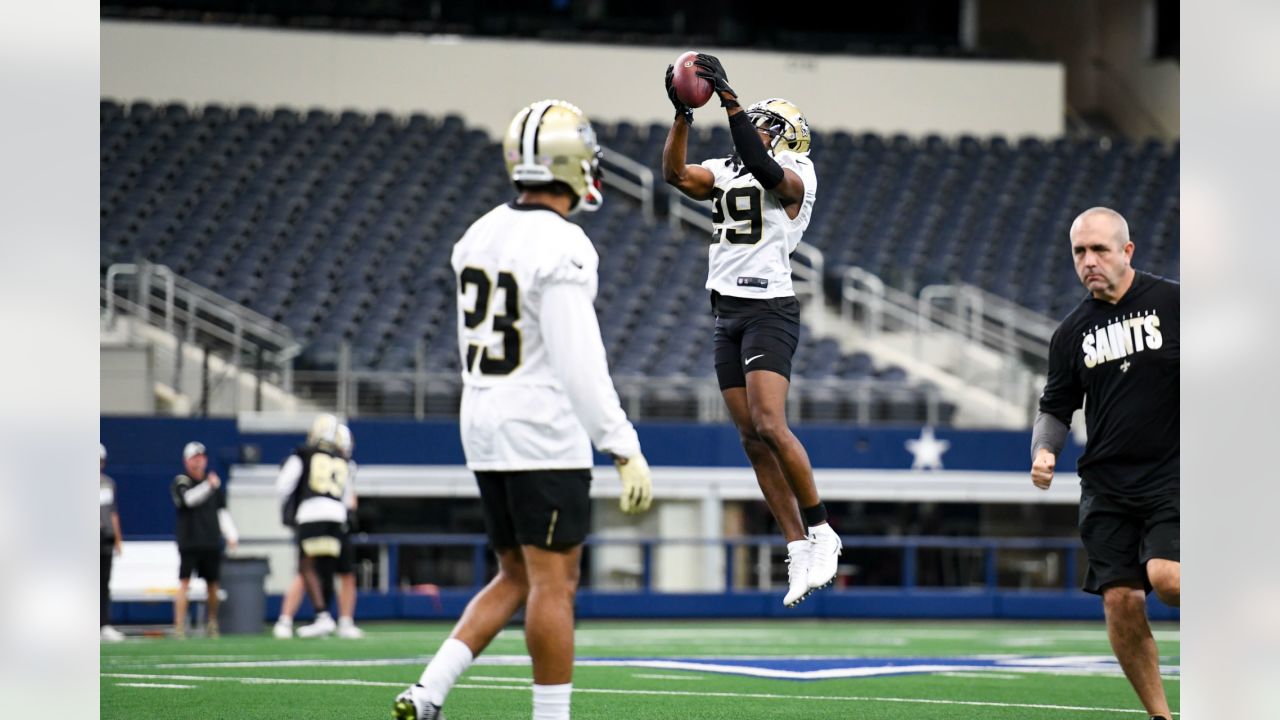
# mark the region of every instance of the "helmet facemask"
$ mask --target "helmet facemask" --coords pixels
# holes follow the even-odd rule
[[[769,147],[773,154],[783,151],[805,155],[809,153],[811,139],[807,121],[796,106],[788,101],[780,98],[772,98],[752,104],[746,111],[749,119],[755,128],[762,130],[772,137]]]

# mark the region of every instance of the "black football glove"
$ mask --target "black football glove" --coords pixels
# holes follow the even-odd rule
[[[666,70],[665,81],[665,85],[668,96],[675,109],[677,117],[683,116],[687,124],[691,125],[693,122],[693,113],[692,109],[683,103],[679,98],[676,92],[673,82],[674,66],[669,64]]]
[[[698,77],[705,79],[712,83],[714,91],[720,96],[722,107],[730,107],[738,105],[736,92],[730,87],[727,81],[727,75],[720,62],[715,56],[699,53],[694,64],[703,70],[697,73]],[[730,97],[725,97],[726,93]]]

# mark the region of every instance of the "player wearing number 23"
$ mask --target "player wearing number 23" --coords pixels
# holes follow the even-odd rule
[[[793,608],[814,591],[833,584],[842,544],[829,523],[815,484],[806,451],[787,426],[785,408],[792,364],[800,334],[799,307],[792,285],[790,255],[795,251],[809,222],[816,195],[817,180],[810,154],[809,124],[796,105],[781,98],[766,99],[742,109],[719,58],[697,54],[697,76],[710,83],[727,114],[735,151],[732,156],[686,165],[687,138],[694,114],[676,91],[673,66],[667,67],[666,92],[676,112],[663,152],[664,180],[692,199],[711,202],[713,227],[706,285],[715,315],[714,364],[722,395],[740,436],[766,501],[788,543],[788,588],[783,604]]]
[[[650,476],[635,429],[626,418],[610,377],[593,303],[597,290],[598,254],[581,228],[567,219],[573,212],[597,210],[603,200],[598,165],[600,150],[588,119],[577,107],[559,100],[544,100],[524,108],[512,119],[503,144],[505,164],[518,197],[479,218],[455,245],[451,261],[457,280],[459,354],[464,385],[459,424],[467,464],[477,477],[488,538],[498,557],[499,574],[470,601],[457,626],[437,651],[418,682],[395,699],[392,716],[400,720],[436,720],[454,682],[522,606],[533,668],[533,717],[568,720],[573,668],[573,599],[577,588],[582,544],[590,528],[591,445],[614,458],[622,479],[621,511],[639,513],[650,505]]]

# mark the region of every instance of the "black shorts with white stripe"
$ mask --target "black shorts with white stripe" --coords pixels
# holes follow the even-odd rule
[[[529,471],[479,471],[475,473],[480,491],[487,534],[494,550],[503,550],[525,545],[557,551],[567,550],[584,542],[590,527],[590,496],[591,473],[589,469]]]

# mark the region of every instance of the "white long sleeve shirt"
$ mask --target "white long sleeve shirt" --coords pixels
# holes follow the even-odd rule
[[[610,376],[593,304],[597,287],[598,255],[582,229],[546,207],[507,205],[497,207],[475,222],[453,249],[452,264],[458,280],[458,337],[464,387],[461,412],[461,434],[468,467],[474,470],[529,470],[589,468],[592,464],[591,443],[602,452],[628,458],[639,453],[638,437],[624,414]]]

